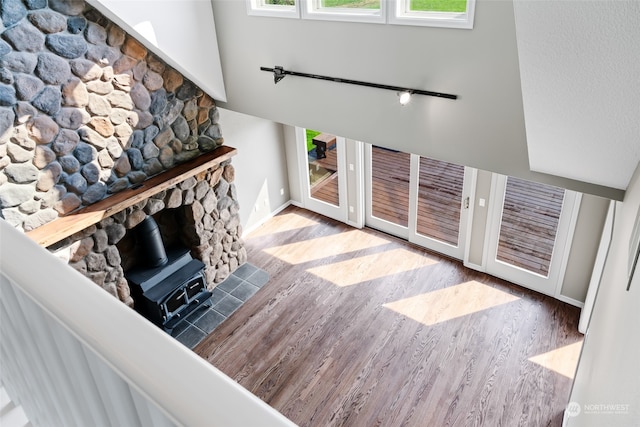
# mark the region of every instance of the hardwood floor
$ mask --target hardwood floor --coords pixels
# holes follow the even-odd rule
[[[270,281],[193,350],[300,426],[560,426],[583,336],[577,332],[578,309],[553,299],[463,267],[459,263],[370,229],[358,230],[292,206],[246,237],[249,261],[270,274]]]

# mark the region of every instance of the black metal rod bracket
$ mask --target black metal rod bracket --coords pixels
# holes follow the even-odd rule
[[[376,88],[390,90],[398,92],[406,92],[412,94],[416,94],[457,100],[457,95],[402,87],[396,86],[364,82],[355,80],[338,78],[314,74],[312,74],[286,70],[281,66],[275,66],[274,68],[264,67],[260,67],[260,71],[274,72],[274,83],[276,84],[282,80],[287,75],[310,78],[329,81]]]

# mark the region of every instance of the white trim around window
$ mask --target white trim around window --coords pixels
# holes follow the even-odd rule
[[[387,23],[395,25],[425,26],[464,29],[472,29],[474,24],[475,6],[476,0],[466,0],[466,12],[440,12],[414,11],[410,10],[410,0],[380,0],[380,9],[337,7],[322,7],[322,0],[295,0],[294,6],[269,4],[264,0],[247,0],[248,15],[336,21],[376,23]]]
[[[322,0],[298,0],[301,7],[301,17],[304,19],[323,20],[357,22],[380,23],[385,23],[386,19],[387,0],[380,0],[380,9],[336,7],[322,7]]]
[[[389,0],[390,3],[389,24],[401,25],[425,26],[451,28],[468,29],[473,29],[475,10],[475,4],[476,0],[467,0],[466,5],[466,12],[440,12],[410,11],[410,0]]]
[[[295,4],[290,6],[286,5],[276,5],[268,4],[263,0],[246,0],[247,6],[247,11],[248,15],[255,16],[280,17],[287,18],[300,18],[300,11],[298,5],[301,0],[295,0]]]

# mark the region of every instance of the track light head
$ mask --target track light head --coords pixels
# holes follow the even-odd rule
[[[399,102],[402,106],[406,105],[410,102],[411,98],[411,94],[412,95],[410,91],[406,91],[402,92],[399,92],[398,94],[399,98]]]
[[[286,75],[282,66],[276,66],[273,71],[274,73],[274,84],[276,84],[283,79]]]

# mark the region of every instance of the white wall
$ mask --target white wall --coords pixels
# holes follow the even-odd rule
[[[289,201],[290,197],[288,179],[287,165],[284,144],[283,126],[273,122],[220,108],[220,124],[226,145],[237,148],[238,154],[231,159],[236,171],[235,184],[237,188],[240,207],[241,224],[246,232],[270,217],[273,212]]]
[[[625,189],[640,158],[640,146],[637,139],[640,134],[640,77],[640,2],[627,0],[549,1],[515,0],[514,7],[530,166],[532,170],[556,174],[575,179],[585,179],[603,185]]]
[[[491,204],[492,173],[480,169],[477,175],[475,191],[475,203],[473,211],[473,216],[470,223],[470,235],[469,247],[467,248],[468,256],[468,262],[473,265],[467,265],[473,268],[477,268],[483,266],[484,249],[487,230],[488,212],[488,208]],[[479,198],[483,198],[486,202],[484,207],[479,206]]]
[[[586,296],[598,250],[599,243],[609,206],[609,200],[589,195],[583,195],[580,205],[574,234],[561,291],[561,295],[581,302],[585,301]]]
[[[637,383],[640,376],[640,335],[638,331],[640,324],[640,270],[636,271],[630,291],[626,291],[628,280],[627,276],[630,248],[630,238],[640,206],[640,164],[636,170],[623,202],[617,202],[614,224],[614,232],[579,363],[570,400],[579,406],[580,412],[577,416],[568,417],[569,413],[565,413],[566,425],[570,427],[598,427],[602,426],[633,427],[637,426],[640,419],[640,388]],[[596,405],[618,405],[619,414],[611,413],[608,408]]]
[[[210,1],[200,0],[86,0],[93,6],[156,54],[218,101],[226,101],[226,95],[219,55],[215,24]]]
[[[477,0],[474,30],[467,30],[247,16],[245,1],[212,0],[228,102],[220,105],[226,108],[289,125],[318,129],[341,136],[491,171],[550,183],[572,189],[621,198],[621,192],[530,172],[526,141],[512,1]],[[417,95],[408,106],[400,107],[395,92],[290,76],[275,85],[272,73],[260,71],[261,66],[271,67],[281,65],[291,70],[369,82],[410,87],[456,94],[460,99],[450,100]]]
[[[298,206],[302,206],[303,200],[303,183],[299,176],[299,166],[296,147],[297,141],[295,127],[284,125],[284,137],[288,172],[289,186],[291,201]]]

